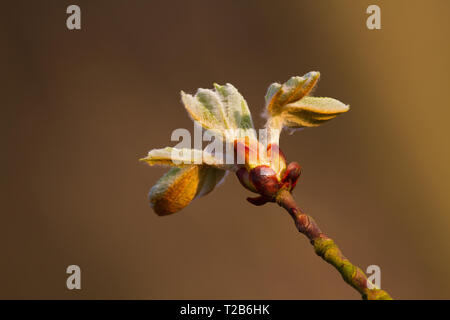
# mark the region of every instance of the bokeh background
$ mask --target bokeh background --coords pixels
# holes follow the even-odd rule
[[[381,267],[381,285],[396,299],[450,299],[450,243],[449,60],[450,2],[445,0],[397,1],[364,0],[290,1],[11,1],[3,3],[0,15],[1,111],[2,157],[0,247],[0,298],[129,299],[359,299],[358,293],[344,283],[339,274],[315,255],[308,241],[297,232],[289,216],[275,204],[255,208],[244,200],[249,194],[231,174],[221,187],[175,215],[161,218],[153,213],[147,202],[148,190],[166,169],[149,167],[136,161],[152,148],[175,144],[169,140],[174,128],[194,129],[180,102],[180,90],[193,93],[199,87],[211,88],[213,82],[234,84],[247,99],[258,127],[262,126],[263,98],[268,84],[317,69],[323,75],[315,94],[336,98],[351,105],[351,111],[321,127],[282,136],[281,145],[289,160],[299,161],[305,169],[295,194],[300,204],[339,245],[350,260],[364,269],[372,263]],[[66,7],[72,3],[82,7],[82,31],[69,31],[66,27]],[[77,263],[82,269],[82,291],[66,289],[66,266]],[[366,28],[366,9],[371,3],[381,6],[382,30],[371,31]]]

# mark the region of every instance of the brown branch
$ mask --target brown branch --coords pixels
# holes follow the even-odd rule
[[[363,299],[372,300],[392,300],[391,296],[386,291],[376,288],[369,289],[368,278],[361,269],[350,262],[342,253],[334,241],[325,235],[320,229],[313,218],[303,213],[296,203],[290,192],[285,189],[281,189],[276,196],[276,202],[282,207],[286,209],[294,220],[297,228],[300,232],[307,236],[314,248],[316,253],[339,271],[345,281],[354,288],[361,294]]]

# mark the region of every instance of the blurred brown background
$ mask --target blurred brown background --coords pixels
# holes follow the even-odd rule
[[[220,188],[174,216],[157,217],[147,203],[148,190],[166,169],[149,167],[136,161],[152,148],[170,145],[171,130],[182,127],[192,130],[192,124],[181,104],[179,91],[193,92],[199,87],[211,87],[213,82],[234,84],[248,101],[257,127],[262,125],[263,98],[268,84],[317,69],[323,74],[315,94],[336,98],[351,105],[350,112],[319,128],[282,136],[281,145],[289,160],[299,161],[305,169],[295,194],[300,204],[339,245],[350,259],[364,269],[373,264],[381,266],[382,286],[398,299],[450,299],[450,179],[449,124],[449,1],[329,1],[11,1],[2,5],[0,25],[2,77],[1,119],[2,157],[0,254],[0,298],[18,298],[259,299],[359,299],[358,293],[345,284],[337,272],[315,255],[308,241],[297,232],[289,216],[274,204],[256,208],[244,200],[248,194],[232,174]],[[65,268],[72,263],[82,267],[82,291],[67,291]],[[78,3],[82,12],[82,31],[69,31],[66,27],[66,7]],[[366,28],[366,9],[371,3],[381,6],[382,30],[371,31]]]

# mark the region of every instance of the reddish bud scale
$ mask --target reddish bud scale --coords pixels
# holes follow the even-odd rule
[[[296,184],[301,173],[301,166],[295,162],[290,163],[287,167],[285,157],[277,144],[270,144],[267,148],[267,155],[271,162],[271,166],[265,165],[258,165],[255,167],[249,166],[248,159],[249,152],[256,152],[251,147],[255,147],[249,144],[247,139],[243,140],[235,140],[234,147],[237,152],[245,152],[245,157],[246,165],[237,170],[236,174],[241,184],[247,189],[260,194],[260,197],[247,199],[253,204],[261,205],[269,201],[274,201],[276,195],[281,188],[292,191]]]
[[[255,168],[250,171],[250,179],[251,183],[255,186],[256,190],[262,195],[271,197],[275,196],[278,191],[280,187],[280,183],[277,178],[275,171],[271,168],[267,166],[262,165]]]
[[[258,192],[255,187],[251,182],[250,179],[250,175],[248,171],[245,167],[241,167],[236,173],[238,179],[243,186],[251,191],[255,192],[256,193]]]
[[[284,186],[288,187],[289,191],[290,190],[294,189],[301,174],[301,166],[296,162],[291,162],[287,167],[284,175],[282,179],[282,182]]]

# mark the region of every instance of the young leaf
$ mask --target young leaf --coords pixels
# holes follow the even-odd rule
[[[316,84],[321,74],[313,71],[308,73],[301,77],[298,76],[292,77],[282,85],[278,83],[273,83],[269,88],[266,94],[266,111],[268,115],[274,117],[281,113],[283,108],[285,105],[301,99],[305,96],[310,93],[313,88]]]
[[[223,107],[224,105],[225,114],[229,128],[234,129],[241,129],[245,131],[249,130],[249,128],[252,133],[254,128],[252,118],[246,101],[234,86],[230,84],[223,85],[213,84],[221,100]]]
[[[193,120],[201,124],[203,128],[218,131],[224,135],[225,139],[232,140],[237,135],[247,135],[257,138],[253,126],[252,118],[249,109],[245,100],[235,87],[230,84],[222,85],[214,84],[215,90],[205,89],[198,89],[197,93],[193,96],[182,92],[182,100],[186,109]]]
[[[156,165],[174,166],[181,167],[194,164],[201,164],[223,169],[231,170],[234,168],[234,164],[226,164],[223,159],[217,158],[207,152],[201,150],[184,148],[179,149],[177,148],[168,147],[160,149],[152,149],[145,158],[141,158],[140,161],[144,161],[151,166]]]
[[[225,177],[225,171],[207,166],[201,166],[194,165],[181,168],[173,167],[163,176],[159,180],[151,189],[149,193],[149,198],[151,206],[158,215],[168,215],[179,211],[185,207],[193,200],[197,197],[205,195],[213,190]]]
[[[305,97],[300,100],[286,105],[283,109],[281,116],[283,120],[283,126],[291,128],[312,127],[317,126],[336,117],[336,116],[349,110],[348,106],[337,100],[332,98],[316,97]]]
[[[204,89],[199,89],[196,95],[194,96],[181,92],[183,102],[185,107],[192,119],[202,125],[203,128],[213,130],[217,130],[221,131],[227,128],[227,127],[224,121],[224,115],[220,112],[222,107],[220,101],[217,96],[215,96],[214,92],[210,90],[208,91]]]

